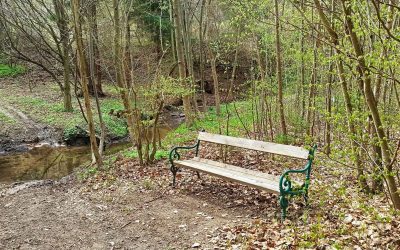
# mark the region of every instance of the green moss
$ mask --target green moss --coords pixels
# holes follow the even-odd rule
[[[124,109],[123,105],[119,99],[109,98],[101,100],[101,110],[103,115],[103,119],[106,127],[109,132],[110,133],[115,136],[120,137],[124,137],[128,135],[127,126],[125,119],[121,119],[114,116],[110,115],[111,110],[122,110]]]
[[[75,138],[79,135],[86,135],[86,132],[79,128],[75,126],[71,126],[64,129],[64,131],[63,136],[65,140],[71,140]]]

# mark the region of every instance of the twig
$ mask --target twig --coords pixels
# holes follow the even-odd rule
[[[400,138],[398,142],[397,149],[395,151],[393,158],[391,162],[388,166],[389,168],[396,162],[398,153],[400,148]]]
[[[234,109],[237,116],[242,125],[245,130],[248,137],[249,138],[250,138],[250,134],[249,131],[245,125],[241,117],[240,116],[236,106],[235,102],[233,102]]]
[[[380,14],[380,12],[379,7],[375,1],[376,0],[372,0],[374,1],[371,1],[376,11],[376,14],[378,19],[381,24],[381,25],[385,30],[388,36],[389,36],[396,41],[400,43],[400,39],[398,37],[394,36],[389,27],[387,27],[385,23]]]
[[[131,224],[133,222],[131,221],[128,222],[121,227],[119,228],[122,229]]]
[[[167,189],[165,189],[162,194],[157,197],[143,203],[143,204],[147,204],[155,201],[161,199],[164,195],[166,193]]]
[[[367,149],[364,148],[360,143],[355,140],[352,140],[357,144],[358,144],[360,148],[364,150],[366,154],[371,161],[376,166],[380,169],[382,170],[382,166],[381,166],[378,164],[377,163],[375,160],[373,160],[371,156],[367,150]]]
[[[244,204],[233,204],[235,205],[226,206],[225,208],[227,209],[241,207],[246,205]]]
[[[355,167],[353,167],[344,163],[339,161],[332,158],[324,152],[321,153],[323,154],[329,159],[346,167],[357,170],[357,168]]]

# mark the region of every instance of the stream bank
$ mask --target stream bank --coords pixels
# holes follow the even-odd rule
[[[74,137],[70,137],[68,142],[58,133],[41,133],[49,135],[40,140],[39,136],[32,142],[18,143],[15,139],[12,143],[0,144],[0,150],[2,146],[4,151],[0,152],[0,183],[11,183],[17,181],[23,181],[49,179],[56,180],[68,175],[72,173],[74,169],[90,161],[91,159],[91,150],[89,144],[89,136],[81,129]],[[162,115],[162,123],[157,130],[157,135],[158,139],[162,139],[173,129],[183,122],[183,116],[178,112],[167,112]],[[128,137],[118,138],[109,138],[106,139],[105,155],[110,155],[115,154],[132,146]],[[41,130],[39,126],[34,129]],[[44,128],[47,131],[49,127]]]
[[[0,130],[0,157],[20,153],[25,153],[36,148],[45,147],[62,147],[66,146],[71,147],[81,147],[90,145],[90,140],[87,130],[77,125],[68,130],[34,122],[22,113],[19,113],[30,120],[22,123],[24,123],[24,127],[23,129],[17,126],[7,131],[3,131],[5,126],[1,123]],[[181,124],[184,120],[184,115],[176,110],[174,111],[166,111],[162,114],[160,128],[163,130],[171,130]],[[106,134],[105,144],[108,145],[118,144],[129,141],[127,128],[125,126],[125,132],[120,135],[116,135],[110,132]],[[4,108],[0,108],[0,114],[2,113],[11,114],[6,111],[3,112]],[[122,120],[125,118],[117,118]]]

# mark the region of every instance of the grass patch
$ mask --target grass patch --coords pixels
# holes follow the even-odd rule
[[[119,99],[109,98],[101,100],[101,110],[103,114],[103,119],[107,129],[112,135],[119,137],[124,137],[128,135],[127,126],[125,119],[120,119],[114,116],[110,115],[111,110],[122,110],[124,109],[123,105]]]
[[[23,96],[25,97],[20,98],[20,103],[25,106],[30,107],[34,106],[38,108],[47,108],[48,105],[49,107],[49,103],[46,101],[40,98],[33,97],[27,96]]]
[[[226,131],[231,136],[242,136],[246,134],[246,130],[252,131],[252,123],[251,103],[247,101],[241,101],[221,106],[221,114],[218,118],[216,114],[215,108],[211,107],[203,116],[196,120],[190,128],[184,123],[174,130],[168,133],[166,137],[162,141],[162,147],[158,149],[155,158],[156,160],[167,159],[169,156],[170,149],[175,146],[191,145],[196,140],[199,131],[204,130],[210,133],[220,133],[220,127],[222,134],[227,134]],[[128,158],[137,158],[138,154],[136,150],[131,149],[123,151],[123,155]],[[240,115],[237,115],[235,109],[237,110]]]
[[[101,99],[100,102],[101,109],[107,133],[109,135],[112,137],[122,138],[128,135],[127,127],[125,119],[121,119],[114,116],[110,115],[110,110],[118,110],[123,109],[123,106],[119,100],[120,99],[109,98]],[[57,105],[52,108],[53,113],[47,116],[47,122],[48,122],[57,126],[64,126],[64,135],[72,136],[74,132],[78,131],[75,126],[78,126],[86,129],[87,125],[79,109],[75,107],[74,111],[71,113],[64,112],[62,105],[57,107]],[[93,110],[93,114],[97,133],[100,134],[100,130],[99,119],[97,111],[94,100],[93,100],[92,104]],[[67,123],[65,117],[69,117]]]
[[[211,107],[204,115],[204,117],[195,121],[193,126],[189,127],[185,124],[181,124],[177,129],[169,133],[163,141],[163,148],[171,148],[172,146],[183,145],[187,145],[188,142],[194,141],[197,137],[199,131],[205,130],[206,132],[220,134],[227,134],[231,136],[241,136],[252,130],[252,122],[251,103],[247,101],[242,101],[221,106],[221,114],[218,118],[216,114],[215,108]],[[235,109],[237,110],[240,115],[237,115]]]
[[[27,70],[22,66],[18,66],[20,65],[15,66],[11,66],[3,64],[0,64],[0,78],[9,77],[15,77],[19,75],[24,73]]]
[[[105,84],[101,87],[103,87],[103,91],[108,95],[117,95],[118,97],[119,93],[118,88],[112,84]]]
[[[42,97],[27,95],[14,95],[8,96],[6,92],[0,91],[2,98],[8,100],[11,104],[25,113],[34,120],[39,123],[47,124],[59,128],[63,129],[65,138],[68,139],[73,138],[78,131],[77,126],[83,129],[87,129],[87,125],[85,120],[83,117],[76,99],[73,100],[73,104],[74,108],[73,112],[66,112],[62,102],[56,102],[46,98]],[[127,127],[125,119],[110,115],[110,110],[119,110],[124,109],[121,101],[117,98],[108,97],[108,98],[99,99],[107,133],[111,137],[123,138],[128,135]],[[99,119],[98,116],[94,98],[92,98],[92,109],[97,131],[99,135],[100,133]]]
[[[17,121],[11,118],[4,114],[5,113],[0,112],[0,122],[6,124],[10,125],[14,125],[17,124]]]

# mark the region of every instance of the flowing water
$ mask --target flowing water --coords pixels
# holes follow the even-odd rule
[[[69,147],[65,146],[55,147],[45,145],[32,148],[32,149],[27,152],[0,156],[0,182],[8,182],[32,180],[47,179],[59,179],[72,173],[75,168],[91,160],[91,152],[89,146],[77,147]],[[117,143],[107,146],[106,149],[105,154],[113,154],[118,152],[131,146],[131,144],[127,142]],[[159,128],[158,133],[160,138],[164,138],[171,128]]]

